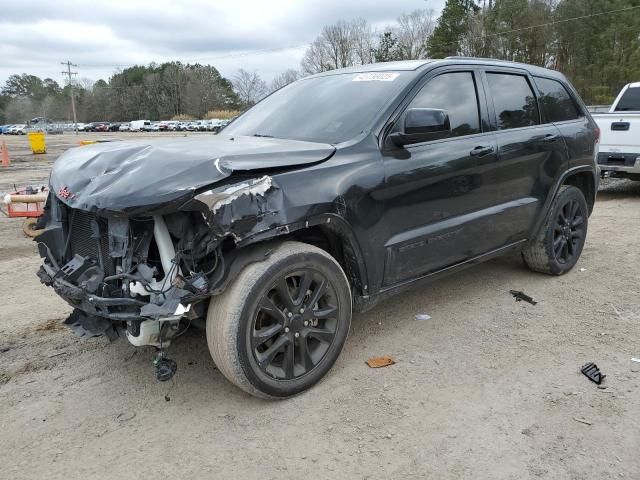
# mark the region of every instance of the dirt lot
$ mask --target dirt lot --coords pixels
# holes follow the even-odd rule
[[[250,397],[230,385],[213,366],[202,331],[191,330],[171,347],[169,354],[179,363],[178,372],[172,384],[158,384],[153,377],[151,349],[136,349],[123,340],[81,339],[59,325],[70,309],[34,276],[39,263],[34,244],[22,236],[21,221],[0,216],[0,457],[2,479],[128,478],[284,478],[585,479],[640,478],[640,374],[630,371],[630,357],[640,355],[640,183],[613,180],[602,185],[583,256],[576,269],[564,277],[554,278],[529,272],[515,256],[499,259],[392,299],[369,313],[356,316],[344,352],[332,372],[314,389],[289,401],[265,402]],[[62,150],[78,143],[74,136],[49,137],[49,155],[33,159],[23,138],[8,137],[13,166],[0,169],[0,191],[10,190],[11,185],[46,181],[50,164]],[[594,360],[607,375],[606,389],[599,389],[578,372],[580,365]],[[369,369],[364,362],[369,356],[393,354],[398,364],[382,369]],[[514,301],[508,289],[523,290],[539,302],[536,306]],[[415,321],[416,313],[429,313],[431,320]]]

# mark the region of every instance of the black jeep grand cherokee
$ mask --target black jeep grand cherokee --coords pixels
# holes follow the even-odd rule
[[[349,331],[352,309],[363,310],[406,287],[512,250],[520,250],[527,265],[535,271],[559,275],[571,270],[581,254],[597,189],[597,127],[573,88],[560,73],[532,66],[481,59],[451,58],[440,60],[375,64],[323,73],[294,82],[269,96],[231,123],[221,136],[118,142],[71,149],[59,158],[52,171],[45,232],[37,239],[44,262],[38,276],[76,309],[67,322],[83,334],[125,335],[135,345],[153,345],[162,349],[194,319],[206,317],[206,333],[212,357],[222,373],[241,388],[259,397],[282,398],[301,392],[318,382],[336,361]]]

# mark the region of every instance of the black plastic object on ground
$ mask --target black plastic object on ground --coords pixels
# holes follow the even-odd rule
[[[170,359],[166,358],[159,358],[155,363],[156,373],[156,377],[158,381],[164,382],[170,380],[175,374],[177,370],[177,366],[176,362]]]
[[[581,373],[582,373],[593,382],[600,385],[606,376],[602,374],[596,364],[592,363],[586,363],[581,369]]]
[[[111,341],[115,340],[118,336],[117,332],[114,328],[112,322],[106,319],[99,317],[86,314],[80,310],[74,309],[72,313],[65,319],[63,323],[73,330],[75,334],[81,337],[96,337],[104,335]]]
[[[531,305],[535,305],[538,303],[532,299],[533,298],[520,291],[512,290],[510,290],[510,292],[514,297],[517,302],[520,301],[524,301],[531,304]]]

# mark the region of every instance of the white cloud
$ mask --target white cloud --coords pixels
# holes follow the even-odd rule
[[[387,2],[373,2],[369,0],[269,0],[209,1],[205,0],[111,0],[107,2],[32,0],[28,2],[11,2],[3,6],[0,18],[0,86],[11,73],[27,73],[53,78],[62,83],[60,62],[68,59],[77,64],[80,77],[107,79],[116,69],[135,64],[170,61],[209,63],[217,67],[223,75],[230,77],[240,68],[258,71],[267,81],[286,68],[298,68],[306,45],[318,35],[322,26],[342,19],[365,18],[378,28],[392,24],[401,13],[428,7],[440,10],[445,0],[411,0]]]

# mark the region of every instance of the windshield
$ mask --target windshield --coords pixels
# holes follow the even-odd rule
[[[230,135],[262,136],[298,140],[336,144],[353,138],[369,127],[377,115],[413,77],[409,72],[372,72],[366,73],[338,74],[299,80],[272,94],[235,120],[225,128],[224,133]]]
[[[615,111],[640,111],[640,87],[635,87],[633,88],[628,88],[625,92],[616,106]]]

